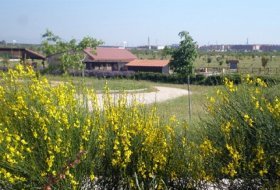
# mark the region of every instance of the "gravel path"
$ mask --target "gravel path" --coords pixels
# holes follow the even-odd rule
[[[139,93],[135,94],[135,96],[139,102],[145,104],[149,104],[157,102],[161,102],[183,96],[188,94],[188,91],[183,89],[178,88],[162,87],[156,86],[157,91],[155,92],[143,93]]]
[[[157,90],[153,92],[141,92],[146,90],[147,89],[129,90],[125,91],[127,94],[127,100],[129,105],[134,100],[135,100],[140,103],[145,104],[150,104],[158,102],[162,102],[182,96],[187,95],[188,95],[188,91],[188,90],[177,88],[155,86],[153,87]],[[101,93],[97,94],[98,104],[102,109],[103,105],[103,95],[104,94]],[[116,103],[121,94],[116,92],[112,94],[111,95],[111,96],[114,100]],[[57,81],[51,81],[51,86],[56,86],[65,82]],[[88,102],[89,109],[92,110],[92,102]],[[109,92],[113,92],[115,91],[111,91]]]
[[[155,86],[154,88],[158,91],[154,92],[130,93],[127,94],[128,105],[129,104],[133,101],[131,100],[136,100],[140,103],[146,104],[150,104],[158,102],[161,102],[176,98],[181,96],[188,95],[188,91],[183,89],[178,88],[174,88],[166,87]],[[97,96],[99,105],[102,107],[102,102],[103,96],[102,94],[98,94]],[[115,102],[117,101],[120,95],[121,94],[116,93],[111,95]]]

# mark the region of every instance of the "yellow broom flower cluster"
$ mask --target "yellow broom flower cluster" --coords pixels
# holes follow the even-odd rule
[[[280,164],[278,157],[280,156],[279,151],[279,129],[280,125],[279,102],[279,97],[270,95],[270,86],[263,80],[258,77],[255,78],[248,75],[242,80],[243,83],[238,86],[234,85],[232,81],[225,79],[225,90],[219,89],[216,96],[209,100],[209,115],[212,120],[209,122],[208,140],[215,145],[214,147],[217,151],[214,159],[221,166],[214,169],[220,175],[224,175],[231,179],[240,178],[251,182],[256,178],[263,180],[262,183],[265,184],[268,179],[274,179],[279,178]],[[201,145],[201,149],[205,147],[207,141]],[[208,170],[214,168],[210,163]]]
[[[72,84],[68,82],[53,86],[44,77],[40,77],[29,67],[18,66],[17,68],[1,74],[0,81],[0,157],[0,188],[7,186],[12,189],[80,189],[86,182],[91,184],[99,180],[108,188],[147,189],[166,188],[167,186],[183,188],[199,188],[199,185],[218,182],[222,178],[234,179],[238,178],[253,182],[260,181],[264,184],[271,179],[280,178],[279,142],[280,105],[279,97],[268,98],[265,90],[270,87],[265,82],[258,78],[254,79],[249,76],[244,80],[244,86],[235,86],[231,80],[225,79],[225,90],[219,89],[216,97],[209,97],[209,118],[206,122],[194,129],[173,117],[168,120],[163,120],[158,116],[156,107],[150,108],[136,102],[128,103],[126,94],[121,95],[116,99],[112,98],[107,87],[103,96],[103,102],[100,103],[95,92],[86,88],[79,91]]]

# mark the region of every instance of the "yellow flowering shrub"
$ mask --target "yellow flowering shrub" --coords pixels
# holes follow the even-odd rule
[[[63,184],[68,188],[75,188],[78,183],[77,175],[74,173],[76,166],[86,155],[88,143],[87,138],[81,138],[81,134],[90,133],[91,124],[87,120],[87,116],[81,103],[77,100],[74,87],[69,84],[59,85],[53,88],[45,78],[38,78],[35,72],[30,67],[17,66],[16,70],[11,70],[1,75],[0,100],[0,105],[1,109],[0,116],[0,180],[3,186],[10,186],[13,188],[31,188],[31,185],[38,188],[46,187],[50,187]]]
[[[96,172],[103,176],[110,176],[115,179],[114,184],[115,186],[123,178],[129,177],[132,178],[136,174],[139,180],[140,180],[146,184],[152,180],[154,176],[157,176],[165,170],[167,162],[167,157],[170,151],[170,139],[173,132],[172,128],[160,122],[155,110],[150,110],[150,112],[142,105],[135,102],[129,107],[127,105],[126,96],[120,98],[116,104],[112,102],[113,100],[108,97],[107,101],[104,105],[104,110],[100,117],[100,122],[97,128],[97,152],[94,163],[100,167]],[[106,183],[110,183],[110,178]]]
[[[174,117],[164,124],[158,116],[155,108],[151,110],[135,101],[128,105],[125,93],[116,100],[109,95],[109,89],[106,88],[102,103],[100,103],[94,91],[86,89],[77,90],[71,83],[64,83],[53,86],[43,77],[38,77],[31,68],[18,66],[15,70],[11,70],[7,73],[3,73],[1,77],[0,94],[0,106],[2,110],[0,116],[0,187],[23,188],[41,188],[50,189],[54,188],[73,189],[80,188],[87,179],[93,181],[103,175],[108,187],[115,187],[124,179],[131,188],[136,186],[135,176],[147,189],[149,184],[157,178],[158,184],[163,184],[161,180],[178,179],[176,176],[183,173],[181,168],[187,164],[180,159],[181,165],[175,168],[170,166],[176,166],[177,148],[182,153],[188,149],[181,139],[181,132],[174,132],[180,126]]]
[[[280,105],[279,96],[269,93],[270,86],[258,78],[247,77],[237,88],[229,79],[225,79],[225,90],[219,89],[216,97],[210,97],[208,106],[209,118],[205,121],[192,128],[184,122],[178,122],[175,116],[168,120],[160,118],[155,107],[149,108],[135,101],[129,102],[125,93],[114,99],[106,86],[102,103],[94,91],[84,88],[81,84],[78,89],[68,82],[53,86],[43,77],[39,77],[31,68],[19,66],[15,70],[11,70],[0,75],[0,188],[15,189],[76,189],[95,188],[96,184],[102,188],[113,189],[161,189],[172,188],[177,189],[208,188],[210,184],[220,183],[222,179],[228,179],[232,185],[236,179],[242,181],[242,187],[267,187],[279,183],[280,171],[279,151]]]
[[[217,95],[212,98],[216,101],[209,101],[208,107],[211,107],[211,111],[208,112],[210,117],[206,124],[207,125],[205,134],[207,138],[213,145],[217,152],[214,156],[214,162],[207,167],[210,172],[214,167],[213,174],[217,179],[222,176],[231,180],[242,179],[244,187],[270,186],[279,183],[279,176],[280,164],[279,160],[280,156],[279,135],[280,137],[279,92],[271,95],[270,90],[271,86],[259,78],[255,78],[248,76],[243,79],[243,83],[237,86],[227,79],[225,79],[225,90],[218,90]]]

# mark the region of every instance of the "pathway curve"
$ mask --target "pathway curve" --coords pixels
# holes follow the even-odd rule
[[[158,102],[161,102],[176,98],[181,96],[188,95],[188,90],[178,88],[164,87],[159,86],[155,86],[154,88],[158,91],[153,92],[129,93],[127,95],[127,100],[129,105],[134,99],[140,103],[145,104],[150,104]],[[103,94],[98,94],[97,96],[99,105],[102,107]],[[111,96],[116,102],[120,96],[120,94],[116,93],[115,94],[111,94]]]

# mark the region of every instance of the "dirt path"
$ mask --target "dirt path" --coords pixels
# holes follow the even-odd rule
[[[135,96],[140,103],[149,104],[157,102],[161,102],[183,96],[188,94],[188,91],[183,89],[178,88],[162,87],[156,86],[155,88],[159,91],[154,92],[144,93],[139,93],[135,94]]]
[[[127,95],[128,104],[129,104],[134,100],[138,101],[139,103],[146,104],[150,104],[158,102],[162,102],[182,96],[187,95],[188,95],[188,91],[188,90],[177,88],[165,87],[159,86],[155,86],[153,87],[157,90],[153,92],[141,92],[146,90],[147,89],[130,90],[126,91]],[[103,95],[102,93],[98,93],[97,95],[99,107],[103,107],[102,102],[103,104]],[[112,94],[111,95],[111,96],[115,102],[117,101],[120,96],[120,94],[116,92]],[[66,82],[56,81],[51,81],[51,86],[56,86],[60,84]],[[92,106],[90,101],[89,106],[92,111]],[[110,91],[113,92],[115,91]]]
[[[178,88],[174,88],[166,87],[155,86],[154,88],[158,90],[155,92],[129,93],[127,95],[128,104],[129,104],[134,100],[138,101],[140,103],[146,104],[150,104],[158,102],[161,102],[176,98],[181,96],[188,95],[188,91],[183,89]],[[102,102],[103,96],[102,94],[98,94],[97,96],[98,100],[98,104],[102,107]],[[117,94],[112,94],[111,96],[114,101],[117,101],[120,96],[120,94],[119,94],[115,93]]]

